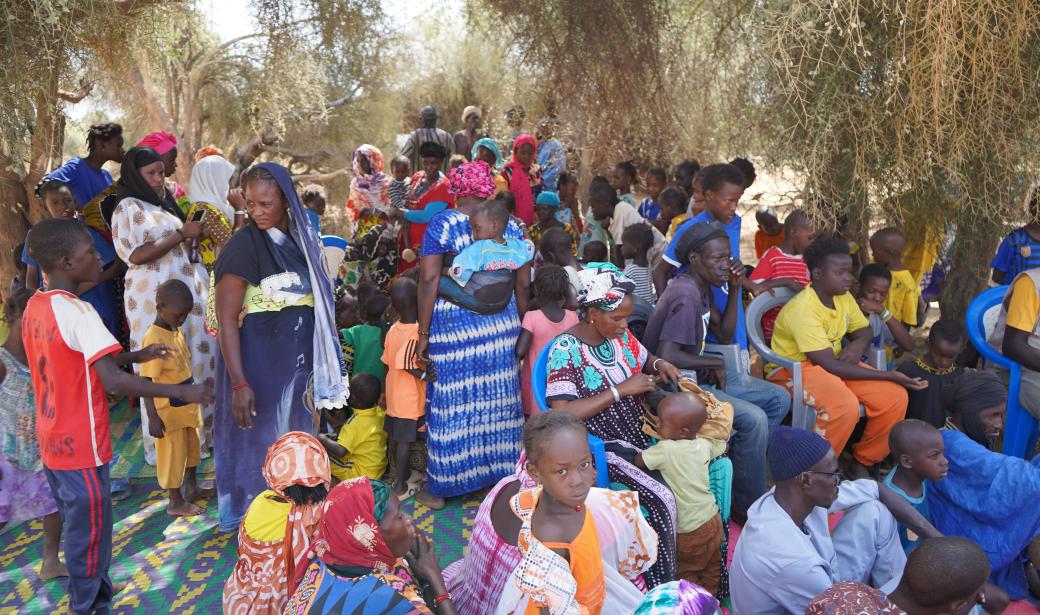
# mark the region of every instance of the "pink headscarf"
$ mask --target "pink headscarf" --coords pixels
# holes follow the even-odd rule
[[[154,131],[145,136],[137,145],[150,147],[155,150],[158,154],[163,155],[176,147],[177,143],[177,139],[173,134],[163,131]]]
[[[515,215],[530,226],[534,221],[534,194],[533,187],[540,183],[540,176],[532,171],[532,167],[522,165],[518,159],[518,151],[521,146],[526,144],[537,150],[537,143],[533,136],[526,134],[520,134],[514,141],[512,159],[503,167],[503,175],[508,169],[509,189],[515,198]]]
[[[473,196],[483,199],[488,199],[493,195],[495,187],[493,173],[485,161],[473,161],[462,164],[448,172],[449,193],[457,197]]]

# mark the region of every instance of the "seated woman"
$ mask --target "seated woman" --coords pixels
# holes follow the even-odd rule
[[[232,573],[225,583],[223,594],[224,613],[279,614],[287,599],[287,584],[312,543],[322,512],[321,504],[327,495],[331,480],[329,457],[315,437],[295,430],[279,438],[268,450],[263,469],[263,475],[270,489],[259,494],[250,505],[239,531],[238,560]]]
[[[582,419],[591,433],[605,441],[610,482],[621,483],[638,492],[641,505],[648,510],[650,522],[661,539],[657,562],[646,576],[650,586],[673,580],[675,576],[675,527],[676,511],[672,494],[657,473],[645,473],[631,464],[631,460],[650,444],[650,438],[644,431],[642,395],[656,389],[657,377],[674,382],[679,378],[679,370],[672,364],[651,354],[627,329],[627,319],[632,309],[634,283],[612,264],[596,263],[578,273],[581,286],[577,299],[582,312],[579,323],[555,339],[550,350],[547,400],[553,409],[564,410]]]
[[[994,451],[1001,435],[1007,391],[996,375],[989,372],[967,371],[944,391],[947,413],[952,415],[941,434],[949,464],[946,479],[929,484],[926,499],[932,524],[944,534],[966,537],[985,547],[992,569],[990,581],[1003,589],[1011,600],[1025,599],[1027,592],[1024,558],[1027,548],[1040,534],[1040,476],[1037,459],[1031,462]]]
[[[416,533],[409,517],[402,511],[399,500],[385,483],[362,477],[340,483],[329,492],[315,542],[307,553],[309,561],[298,567],[290,584],[290,596],[283,613],[321,615],[346,612],[390,615],[423,614],[455,615],[457,611],[445,586],[437,555],[425,537]],[[411,566],[403,559],[407,554],[413,562]]]
[[[559,410],[535,415],[527,423],[524,433],[524,449],[527,455],[526,470],[538,485],[512,496],[509,501],[510,516],[496,524],[510,544],[517,544],[519,559],[500,593],[495,613],[533,615],[547,611],[554,613],[632,612],[643,600],[643,591],[632,582],[656,560],[657,536],[640,514],[638,496],[631,491],[617,492],[594,488],[596,471],[588,445],[586,427],[573,415]]]

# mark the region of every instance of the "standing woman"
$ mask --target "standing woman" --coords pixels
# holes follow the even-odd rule
[[[188,195],[191,205],[188,214],[190,220],[200,219],[206,231],[206,237],[199,240],[197,248],[202,262],[208,271],[213,271],[220,248],[230,237],[236,222],[236,207],[230,203],[229,199],[241,200],[241,195],[231,190],[230,181],[234,173],[234,165],[219,155],[210,155],[200,159],[193,167]]]
[[[220,351],[217,374],[214,432],[220,531],[236,530],[252,500],[267,487],[261,470],[267,450],[279,437],[290,431],[314,432],[314,410],[344,405],[348,392],[335,322],[331,284],[321,264],[319,240],[308,220],[287,169],[274,163],[261,163],[244,172],[242,179],[250,221],[228,241],[221,253],[214,271]]]
[[[437,379],[427,384],[428,492],[437,498],[450,497],[473,492],[496,482],[513,471],[519,454],[523,420],[519,383],[519,367],[515,349],[520,332],[520,317],[526,310],[530,280],[530,262],[516,271],[512,296],[505,308],[496,313],[479,314],[438,297],[438,284],[443,266],[454,256],[473,243],[470,215],[494,190],[494,182],[486,164],[476,161],[461,166],[451,172],[452,190],[457,200],[456,209],[439,212],[427,225],[420,264],[419,301],[419,341],[416,354],[433,363]],[[504,232],[505,238],[524,239],[522,231],[511,218]]]
[[[192,292],[194,300],[193,307],[181,329],[191,353],[192,375],[196,383],[212,382],[215,368],[215,341],[206,333],[204,317],[209,288],[209,276],[202,264],[196,261],[191,245],[193,241],[203,238],[201,222],[183,222],[177,205],[164,197],[166,193],[164,164],[159,154],[153,148],[137,146],[130,149],[123,159],[117,195],[118,202],[112,216],[112,231],[114,246],[118,257],[128,265],[124,279],[124,305],[130,332],[131,351],[141,350],[145,331],[154,323],[156,316],[155,296],[158,286],[167,280],[176,279],[185,283]],[[147,413],[142,402],[140,410],[146,461],[152,466],[156,463],[154,439],[149,434]],[[210,442],[204,429],[200,442],[203,452],[209,447]],[[212,416],[213,406],[202,406],[204,420]]]
[[[441,201],[451,206],[453,199],[448,190],[448,181],[441,169],[443,162],[448,154],[447,149],[435,142],[425,142],[419,147],[422,169],[412,176],[407,197],[407,209],[413,211],[423,211],[429,203]],[[411,249],[416,256],[421,252],[426,226],[423,222],[407,222],[403,235],[402,256],[405,249]],[[409,261],[402,257],[398,267],[402,272],[415,266],[416,258]]]
[[[501,173],[505,180],[509,190],[516,198],[515,214],[528,226],[533,225],[535,218],[534,212],[535,196],[541,191],[542,181],[538,165],[534,164],[537,148],[537,144],[535,138],[528,134],[521,134],[515,140],[513,146],[513,156],[511,161],[505,164]]]
[[[487,164],[494,176],[494,181],[495,187],[492,196],[494,198],[501,192],[508,191],[508,185],[505,178],[499,173],[504,161],[498,145],[496,141],[488,136],[475,141],[471,151],[471,161],[482,161]]]

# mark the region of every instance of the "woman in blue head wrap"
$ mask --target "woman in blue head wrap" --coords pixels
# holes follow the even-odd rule
[[[313,411],[345,405],[348,393],[342,356],[335,325],[332,286],[320,262],[320,240],[307,218],[288,171],[280,165],[265,162],[248,169],[242,177],[249,223],[233,235],[221,252],[214,271],[220,352],[218,360],[214,430],[217,483],[221,530],[236,530],[251,500],[267,487],[261,471],[268,447],[288,431],[314,432]]]

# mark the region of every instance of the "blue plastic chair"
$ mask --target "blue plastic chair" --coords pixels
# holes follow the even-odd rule
[[[1020,405],[1021,367],[1015,362],[1004,356],[988,343],[985,322],[986,312],[995,307],[999,308],[1009,287],[1005,285],[988,289],[975,298],[969,306],[966,316],[966,325],[969,337],[973,345],[985,360],[1009,370],[1010,374],[1008,397],[1006,405],[1006,422],[1004,440],[1004,454],[1021,458],[1025,458],[1028,452],[1036,449],[1038,421]]]
[[[544,413],[549,410],[546,398],[548,371],[548,355],[552,345],[551,341],[539,353],[532,368],[532,391],[539,410]],[[593,457],[597,475],[596,480],[596,487],[610,489],[604,442],[598,437],[588,434],[589,447]]]

